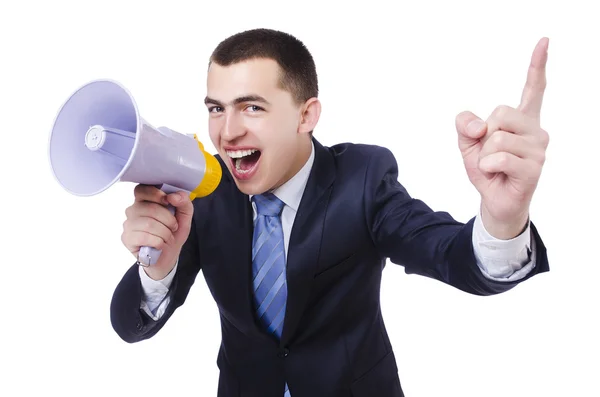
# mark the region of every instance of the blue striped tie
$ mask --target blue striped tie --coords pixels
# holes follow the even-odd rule
[[[254,227],[252,259],[252,264],[254,299],[256,314],[262,324],[272,333],[281,338],[286,307],[287,294],[286,271],[286,260],[283,231],[280,216],[284,206],[283,202],[270,193],[256,195],[252,198],[256,206],[257,214]],[[285,384],[285,397],[290,396],[287,384]]]

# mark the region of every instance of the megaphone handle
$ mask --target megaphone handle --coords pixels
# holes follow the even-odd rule
[[[144,246],[139,249],[137,264],[146,267],[154,265],[158,260],[160,256],[162,251],[157,249],[153,247]],[[183,190],[166,184],[164,184],[159,188],[163,191],[168,194]],[[169,204],[167,208],[172,215],[176,214],[175,213],[175,207]]]

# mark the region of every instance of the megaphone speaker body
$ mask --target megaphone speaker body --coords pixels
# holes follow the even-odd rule
[[[101,193],[118,181],[157,186],[167,193],[186,190],[192,199],[209,195],[215,190],[221,180],[222,170],[216,158],[205,151],[196,136],[184,135],[165,127],[155,128],[140,116],[135,102],[129,91],[114,80],[95,80],[84,85],[71,95],[58,112],[50,135],[49,156],[52,171],[59,184],[70,193],[79,196],[91,196]],[[138,259],[139,264],[147,266],[155,264],[161,252],[153,247],[141,247]],[[173,214],[175,209],[169,205],[169,209]]]

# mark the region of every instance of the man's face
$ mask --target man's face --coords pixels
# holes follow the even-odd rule
[[[279,186],[292,177],[303,165],[306,160],[306,142],[310,143],[303,125],[305,105],[296,105],[290,93],[278,87],[279,75],[279,67],[276,62],[268,59],[253,59],[225,67],[212,63],[208,72],[206,105],[209,111],[209,132],[211,140],[232,174],[239,189],[246,194],[260,194]]]

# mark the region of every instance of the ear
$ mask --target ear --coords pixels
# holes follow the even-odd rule
[[[301,109],[300,122],[298,126],[298,133],[308,133],[312,132],[315,128],[319,119],[321,111],[321,103],[317,98],[313,97],[308,100],[302,105]]]

